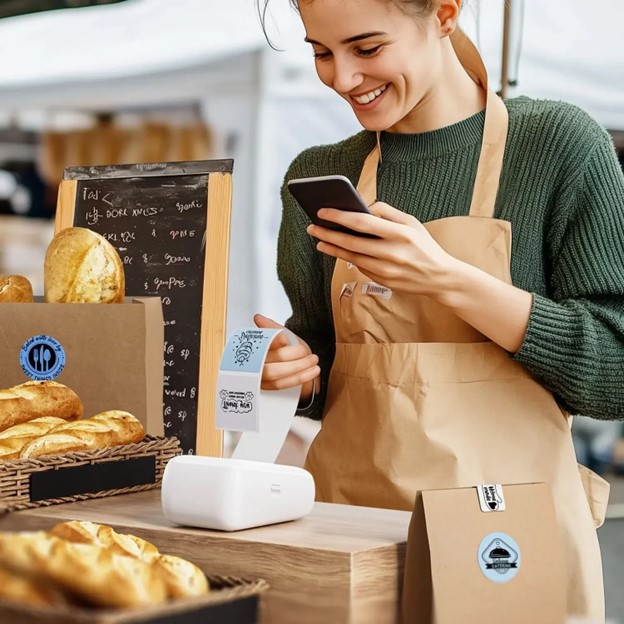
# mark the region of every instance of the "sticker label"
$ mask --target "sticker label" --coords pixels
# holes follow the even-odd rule
[[[244,374],[238,375],[231,373],[226,375],[220,374],[218,378],[217,389],[217,426],[226,429],[236,431],[257,431],[259,427],[259,412],[258,408],[259,380],[257,376]]]
[[[494,512],[505,511],[506,507],[505,502],[502,485],[500,484],[486,484],[484,485],[477,485],[477,491],[480,505],[482,512]]]
[[[66,359],[65,351],[62,346],[57,340],[50,336],[44,335],[37,335],[31,337],[25,342],[20,351],[20,364],[22,369],[27,376],[33,380],[41,381],[46,380],[52,380],[59,376],[65,367]]]
[[[219,368],[223,371],[241,372],[252,373],[259,373],[262,369],[265,355],[272,340],[277,332],[274,330],[269,330],[246,328],[235,332],[230,338],[225,348]]]
[[[514,539],[510,536],[504,533],[495,532],[487,535],[481,542],[478,549],[478,564],[485,577],[496,583],[503,583],[511,581],[518,572],[521,562],[520,550]]]
[[[351,270],[352,269],[356,266],[353,263],[349,262],[345,263],[347,264],[347,269]]]
[[[381,285],[374,282],[366,282],[362,284],[362,294],[367,295],[376,296],[385,299],[389,299],[392,297],[393,293],[392,289],[386,287]]]

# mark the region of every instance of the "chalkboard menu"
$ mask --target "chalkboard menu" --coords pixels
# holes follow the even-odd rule
[[[117,250],[123,262],[126,276],[126,296],[157,296],[161,298],[165,325],[163,414],[165,433],[179,438],[186,453],[221,455],[221,434],[214,426],[214,390],[220,357],[224,342],[232,160],[216,160],[185,163],[160,163],[97,167],[66,168],[59,198],[56,226],[58,230],[71,226],[86,227],[103,235]]]

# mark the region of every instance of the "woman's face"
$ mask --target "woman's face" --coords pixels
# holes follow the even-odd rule
[[[391,0],[300,0],[300,12],[306,31],[306,40],[312,44],[317,72],[322,82],[333,89],[351,105],[360,123],[368,130],[409,131],[409,120],[421,103],[426,102],[431,93],[440,70],[440,40],[435,30],[437,23],[435,14],[428,18],[416,17],[405,13]]]

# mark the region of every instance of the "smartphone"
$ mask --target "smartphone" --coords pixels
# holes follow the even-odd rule
[[[317,216],[318,210],[322,208],[331,208],[368,214],[372,214],[362,198],[348,178],[341,175],[324,176],[293,179],[289,180],[287,185],[290,192],[314,224],[360,237],[377,238],[376,236],[356,231],[322,219]]]

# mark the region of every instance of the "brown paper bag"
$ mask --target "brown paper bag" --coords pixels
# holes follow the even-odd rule
[[[565,623],[566,601],[562,551],[550,489],[544,483],[502,486],[502,496],[496,495],[495,486],[483,486],[485,494],[481,501],[476,488],[468,488],[424,491],[418,494],[410,525],[407,547],[402,604],[403,624],[450,624],[467,623],[490,624],[561,624]]]
[[[163,357],[164,325],[160,298],[127,298],[124,304],[51,304],[38,301],[34,303],[0,303],[0,387],[5,388],[25,382],[32,378],[49,378],[69,386],[78,394],[84,405],[84,416],[89,417],[106,410],[117,409],[130,412],[140,420],[149,434],[163,435]]]

